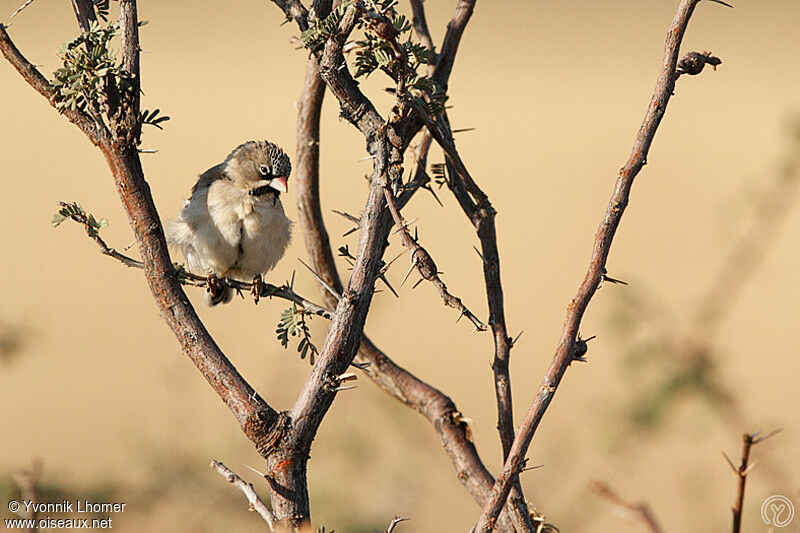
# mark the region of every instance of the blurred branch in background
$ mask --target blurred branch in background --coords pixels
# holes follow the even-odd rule
[[[681,317],[645,287],[634,285],[616,300],[615,310],[610,317],[611,326],[625,347],[622,367],[637,378],[627,381],[634,384],[635,395],[630,402],[630,425],[621,431],[641,431],[658,428],[683,397],[695,397],[707,401],[731,430],[753,425],[747,410],[747,404],[741,402],[720,373],[721,356],[725,347],[719,337],[719,332],[747,285],[774,246],[786,220],[797,206],[800,188],[800,120],[793,120],[790,130],[788,153],[776,176],[767,188],[756,196],[756,215],[734,246],[701,297],[693,316],[688,318],[689,328],[685,332],[680,330]],[[766,474],[780,485],[787,486],[787,469],[767,467]]]
[[[9,364],[16,360],[20,355],[25,345],[25,341],[32,334],[29,327],[15,323],[8,322],[0,318],[0,364]]]
[[[595,481],[592,485],[593,491],[601,498],[610,504],[616,510],[621,511],[623,515],[640,522],[652,533],[664,533],[648,504],[644,502],[638,503],[632,503],[619,496],[607,483],[600,481]]]

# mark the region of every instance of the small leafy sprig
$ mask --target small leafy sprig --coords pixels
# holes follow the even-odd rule
[[[78,204],[74,203],[62,203],[58,212],[54,214],[51,223],[55,227],[57,227],[68,218],[73,220],[83,225],[90,237],[94,238],[98,235],[100,230],[108,225],[108,221],[105,218],[97,219],[92,214],[88,213]]]
[[[440,189],[445,185],[449,185],[449,181],[447,176],[446,163],[431,163],[431,169],[430,173],[434,181]]]
[[[160,123],[170,120],[170,117],[166,115],[159,116],[160,110],[158,108],[152,111],[145,110],[140,114],[140,118],[141,124],[154,126],[160,130],[164,130]]]
[[[324,20],[316,20],[313,25],[301,33],[301,39],[304,46],[313,52],[318,50],[323,47],[325,43],[333,34],[336,30],[347,8],[354,4],[354,0],[343,0]]]
[[[93,0],[93,2],[97,15],[102,21],[106,22],[108,21],[110,6],[110,0]]]
[[[422,110],[432,117],[442,112],[447,98],[446,94],[431,77],[418,71],[420,66],[431,64],[434,60],[432,51],[421,44],[412,41],[410,35],[411,23],[405,16],[396,12],[393,0],[345,0],[323,20],[318,20],[302,34],[302,41],[305,47],[313,52],[318,51],[335,32],[339,25],[347,8],[356,5],[363,15],[358,20],[358,28],[363,31],[364,38],[355,42],[354,77],[365,77],[380,69],[397,83],[399,90],[398,99],[411,99],[417,108]],[[404,42],[400,39],[406,34],[410,34]]]
[[[114,39],[119,33],[119,24],[115,22],[103,24],[94,20],[88,30],[72,40],[64,44],[59,54],[62,64],[54,73],[51,85],[55,91],[54,106],[61,112],[69,109],[87,112],[101,125],[106,117],[112,126],[118,116],[118,110],[131,100],[134,90],[133,75],[125,69],[118,59],[112,45]],[[141,125],[147,124],[163,130],[162,123],[171,118],[162,114],[160,109],[140,111],[139,120]],[[101,19],[107,21],[109,0],[94,0],[95,6]],[[145,25],[147,21],[140,21],[139,26]],[[136,141],[140,142],[138,131]]]
[[[287,348],[289,341],[289,335],[300,338],[297,349],[300,354],[301,359],[305,359],[308,354],[310,364],[313,365],[316,357],[319,353],[317,348],[312,341],[306,317],[306,315],[312,315],[294,302],[291,307],[282,311],[280,320],[276,329],[277,337],[283,347]]]

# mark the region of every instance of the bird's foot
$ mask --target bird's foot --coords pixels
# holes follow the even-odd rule
[[[226,284],[215,274],[210,274],[207,278],[206,291],[211,302],[218,303],[224,298],[224,294],[226,290]]]
[[[263,287],[263,281],[262,276],[259,274],[253,278],[253,282],[251,292],[253,296],[255,305],[257,305],[263,293],[262,291]]]

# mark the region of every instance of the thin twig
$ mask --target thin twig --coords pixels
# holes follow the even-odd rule
[[[257,512],[267,524],[270,531],[275,531],[277,521],[271,510],[268,507],[261,499],[256,492],[252,484],[245,481],[221,462],[216,461],[212,461],[210,467],[217,472],[244,494],[249,503],[249,510]]]
[[[592,486],[593,490],[601,497],[614,506],[633,516],[633,518],[643,523],[651,533],[663,533],[663,529],[660,526],[648,504],[644,502],[640,503],[632,503],[623,499],[606,483],[601,481],[595,481]]]
[[[742,436],[742,448],[740,461],[738,467],[734,466],[729,457],[723,453],[728,463],[738,478],[737,493],[735,502],[732,508],[732,533],[740,533],[743,508],[747,476],[750,471],[755,465],[755,463],[750,463],[750,455],[752,446],[768,439],[781,431],[781,429],[777,429],[762,437],[759,436],[759,432],[753,433],[744,433]]]
[[[384,531],[384,533],[392,533],[397,525],[402,522],[410,520],[410,518],[403,518],[396,516],[395,516],[388,526]]]
[[[666,37],[665,53],[656,87],[644,120],[635,140],[631,155],[619,174],[609,206],[597,232],[590,265],[584,280],[576,295],[568,306],[567,315],[559,344],[550,367],[516,435],[508,457],[494,487],[492,498],[484,508],[476,528],[477,532],[482,533],[490,531],[517,476],[525,455],[535,432],[565,372],[573,360],[581,320],[590,301],[602,280],[606,263],[615,234],[628,201],[634,179],[645,164],[650,147],[675,86],[675,75],[680,45],[692,14],[699,0],[682,0]]]
[[[296,303],[310,313],[330,320],[332,316],[331,311],[297,294],[289,285],[278,286],[261,281],[260,294],[265,297],[275,297]],[[144,264],[140,261],[125,255],[108,246],[104,239],[97,232],[92,230],[85,216],[77,215],[70,215],[70,219],[84,226],[87,234],[99,247],[102,253],[120,262],[127,267],[133,268],[144,269]],[[181,269],[178,274],[180,281],[185,285],[197,287],[209,287],[209,277],[195,274]],[[241,291],[252,291],[254,285],[253,281],[242,281],[228,278],[215,279],[216,283]],[[63,202],[58,203],[63,207],[71,205]]]
[[[449,292],[446,285],[441,279],[435,263],[429,253],[412,237],[404,220],[397,207],[396,201],[390,189],[386,187],[383,192],[395,223],[401,235],[403,244],[409,251],[411,255],[412,267],[416,269],[424,279],[431,282],[437,289],[445,304],[459,311],[459,316],[466,316],[479,331],[485,331],[488,327],[479,319],[463,304],[462,300]]]

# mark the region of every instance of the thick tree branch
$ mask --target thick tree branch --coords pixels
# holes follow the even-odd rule
[[[614,236],[628,202],[634,179],[646,162],[648,152],[658,127],[665,113],[667,104],[674,90],[680,45],[692,14],[699,0],[682,0],[666,37],[665,53],[656,87],[644,120],[637,135],[631,155],[619,174],[607,211],[597,232],[589,269],[576,295],[568,306],[566,319],[559,344],[551,365],[517,433],[504,467],[495,484],[492,497],[485,507],[476,527],[476,532],[487,532],[491,530],[510,488],[514,483],[524,462],[524,457],[536,429],[552,399],[559,384],[576,353],[576,344],[582,316],[603,278],[606,263]]]
[[[455,468],[459,479],[473,498],[480,504],[486,500],[494,480],[482,462],[469,435],[469,429],[462,415],[449,397],[399,366],[371,342],[367,337],[363,335],[356,359],[357,363],[370,363],[362,370],[382,390],[418,412],[431,422]],[[326,284],[339,295],[343,290],[322,214],[319,184],[319,135],[320,113],[324,91],[324,85],[319,75],[316,59],[312,57],[308,63],[305,81],[298,104],[297,143],[297,154],[294,178],[299,219],[307,251],[313,267],[325,283],[320,282],[320,293],[325,305],[332,308],[338,304],[338,299],[327,289]],[[425,160],[431,137],[425,133],[417,151],[417,174],[413,182],[425,180]],[[513,531],[506,509],[497,521],[503,531]],[[523,524],[528,512],[523,500],[521,509],[515,509],[517,522]],[[406,188],[401,193],[399,202],[408,201],[417,189]],[[527,531],[522,527],[518,527],[518,531]]]

